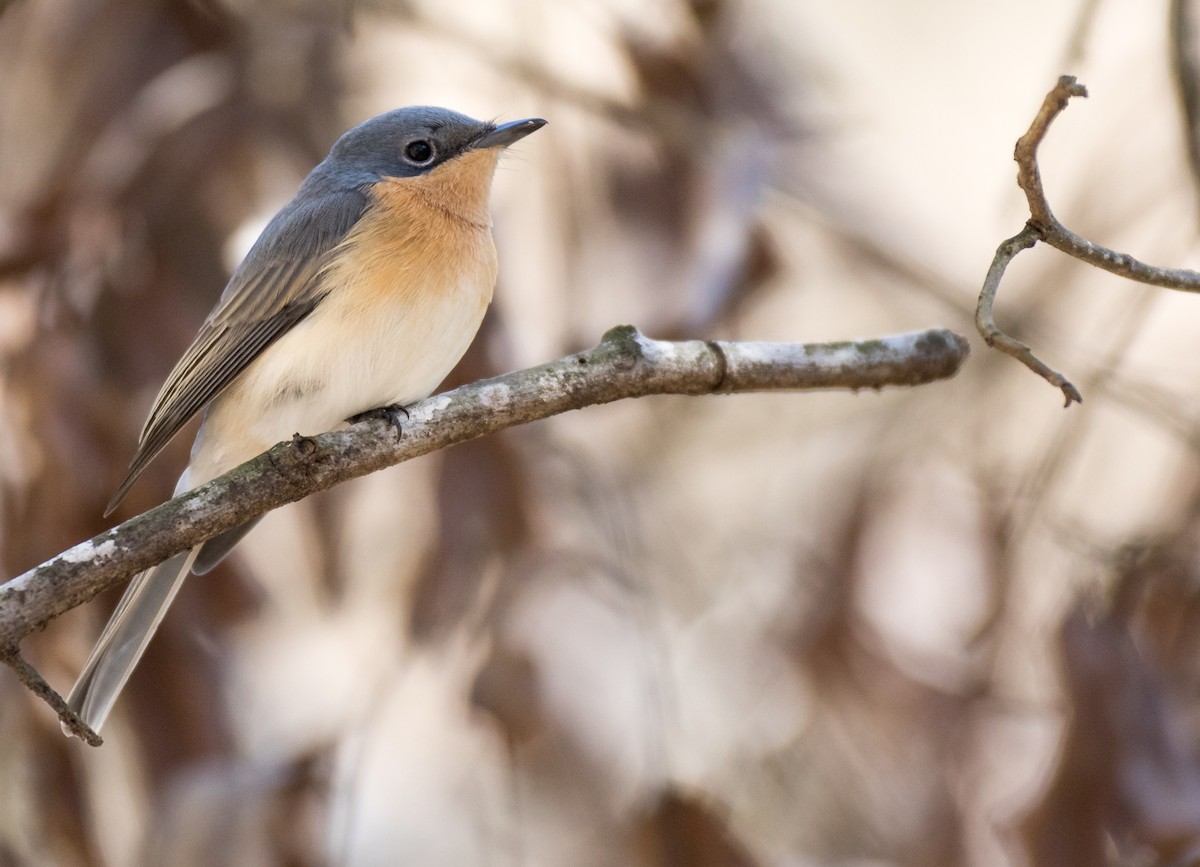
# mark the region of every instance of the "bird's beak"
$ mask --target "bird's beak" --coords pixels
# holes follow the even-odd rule
[[[506,147],[512,144],[539,129],[547,123],[544,119],[536,118],[530,118],[506,123],[496,127],[485,133],[471,145],[471,149],[486,149],[498,147]]]

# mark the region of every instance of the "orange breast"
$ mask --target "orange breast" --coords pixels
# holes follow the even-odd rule
[[[435,299],[404,297],[419,293],[423,295],[461,292],[463,286],[478,286],[485,306],[490,299],[496,276],[495,250],[491,239],[488,197],[497,156],[493,150],[467,153],[420,177],[384,179],[372,188],[372,205],[342,244],[325,278],[339,286],[351,285],[363,305],[370,306],[386,298],[391,303],[419,302],[416,306],[424,306]]]

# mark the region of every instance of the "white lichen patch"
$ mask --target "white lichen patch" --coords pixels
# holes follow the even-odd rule
[[[408,419],[427,421],[432,419],[451,405],[453,399],[447,394],[437,394],[422,400],[408,407]]]
[[[61,554],[56,559],[74,564],[94,562],[113,556],[118,549],[116,542],[110,539],[95,546],[91,539],[76,545]]]
[[[719,345],[724,353],[727,360],[731,365],[740,364],[759,366],[768,366],[779,365],[790,366],[811,362],[810,352],[804,344],[773,342],[732,342],[718,341]]]
[[[95,546],[91,540],[80,543],[65,551],[48,563],[30,570],[14,578],[0,586],[0,592],[23,592],[41,568],[60,562],[75,564],[95,563],[113,556],[119,551],[116,541],[109,539]]]
[[[680,344],[676,342],[654,340],[638,332],[635,339],[645,359],[653,363],[671,363],[680,357]]]
[[[480,387],[477,393],[479,403],[484,406],[493,407],[508,405],[512,400],[510,387],[504,383],[495,383]]]

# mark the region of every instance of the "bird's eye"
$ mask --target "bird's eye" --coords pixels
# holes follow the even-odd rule
[[[407,144],[404,149],[404,155],[411,162],[418,165],[425,165],[432,161],[434,154],[434,149],[431,143],[426,140],[416,140]]]

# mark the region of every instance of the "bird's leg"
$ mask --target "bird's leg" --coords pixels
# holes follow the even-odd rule
[[[351,424],[356,424],[363,421],[377,419],[389,422],[395,430],[397,442],[402,437],[401,413],[406,420],[410,417],[406,407],[397,403],[375,408],[352,416],[347,421]]]

